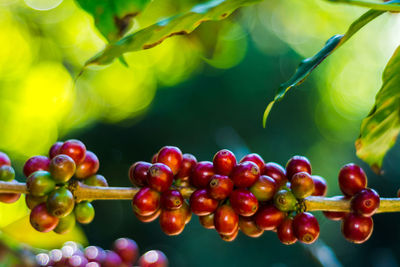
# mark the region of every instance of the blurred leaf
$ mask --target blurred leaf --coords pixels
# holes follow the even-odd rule
[[[113,44],[109,44],[106,48],[91,59],[84,66],[95,64],[98,65],[103,65],[111,63],[116,58],[120,57],[123,53],[136,51],[144,49],[148,49],[158,45],[168,38],[177,35],[182,35],[191,33],[194,30],[202,23],[206,21],[211,21],[224,19],[239,7],[256,3],[262,0],[212,0],[201,4],[195,5],[189,12],[176,15],[149,26],[132,34],[126,36],[120,40]]]
[[[24,195],[20,197],[20,198],[17,202],[10,204],[0,203],[0,228],[2,228],[24,217],[28,214],[29,214],[29,209],[26,207]]]
[[[327,0],[327,1],[335,3],[343,3],[356,6],[365,7],[377,10],[386,11],[400,11],[400,5],[397,4],[400,3],[400,0],[394,0],[383,3],[372,2],[353,0]]]
[[[356,142],[357,156],[369,164],[375,172],[379,172],[381,168],[383,159],[387,152],[395,143],[400,130],[400,46],[399,46],[388,63],[383,74],[383,84],[376,97],[375,103],[370,113],[363,121],[361,126],[360,135]]]
[[[344,35],[335,35],[328,40],[325,45],[317,54],[312,57],[303,60],[300,64],[293,76],[285,83],[281,84],[275,95],[274,100],[269,103],[264,113],[263,118],[263,125],[265,129],[268,116],[275,102],[279,101],[283,98],[287,91],[293,87],[301,84],[308,76],[325,58],[331,54],[334,50],[342,45],[349,39],[359,30],[364,26],[374,19],[380,15],[384,13],[384,11],[370,10],[365,13],[350,25],[349,29],[347,31]]]

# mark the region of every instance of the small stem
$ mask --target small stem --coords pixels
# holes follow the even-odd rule
[[[8,182],[0,181],[0,193],[24,193],[24,194],[28,193],[25,183],[13,182]]]

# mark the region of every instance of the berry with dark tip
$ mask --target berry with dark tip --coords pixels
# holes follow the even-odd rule
[[[84,160],[80,164],[76,166],[76,170],[75,175],[78,179],[84,179],[93,175],[98,171],[99,167],[99,161],[97,157],[94,153],[90,151],[86,151],[86,155]]]
[[[134,240],[127,238],[119,238],[114,242],[113,247],[114,252],[116,252],[120,257],[124,263],[130,264],[135,263],[139,256],[139,249],[137,244]]]
[[[274,179],[270,177],[265,175],[261,175],[255,183],[251,186],[249,190],[254,194],[258,201],[262,201],[263,202],[271,200],[274,196],[278,188],[277,183]]]
[[[86,148],[84,144],[81,141],[72,139],[71,140],[65,141],[59,149],[59,154],[64,154],[70,157],[74,160],[75,164],[78,165],[84,161],[86,153]]]
[[[0,166],[0,181],[4,181],[8,182],[14,180],[15,176],[15,172],[13,168],[12,167],[7,165],[2,165],[4,166]]]
[[[147,180],[148,170],[153,165],[147,162],[140,161],[131,165],[130,169],[129,170],[129,178],[132,184],[136,186],[143,186],[147,185]]]
[[[238,229],[239,217],[235,212],[231,206],[227,204],[225,204],[217,208],[214,215],[214,225],[216,230],[219,234],[226,235],[232,235]]]
[[[280,165],[276,163],[272,162],[269,162],[264,165],[264,166],[262,174],[270,177],[276,181],[278,187],[285,186],[288,181],[288,180],[286,176],[286,170]]]
[[[240,188],[233,191],[232,192],[229,199],[232,207],[236,213],[242,216],[251,216],[255,214],[257,212],[258,208],[258,202],[255,196],[249,191],[245,189]]]
[[[31,211],[30,216],[30,222],[33,228],[40,232],[49,232],[53,230],[57,225],[59,221],[58,217],[52,216],[47,210],[46,205],[47,204],[43,203],[38,205]]]
[[[215,154],[213,158],[213,162],[214,168],[217,174],[224,175],[230,175],[233,169],[236,165],[236,158],[234,154],[230,150],[224,149],[219,151]]]
[[[209,195],[214,199],[219,200],[223,200],[227,198],[231,193],[234,185],[232,180],[227,176],[217,174],[213,176],[212,177],[207,189]]]
[[[161,195],[161,206],[162,208],[171,210],[175,209],[179,209],[183,204],[183,197],[179,191],[177,190],[166,190],[168,191],[164,191]]]
[[[354,195],[363,189],[367,186],[367,178],[365,173],[362,168],[357,165],[351,163],[344,166],[340,169],[338,180],[339,180],[339,186],[341,190],[345,195],[352,196]]]
[[[313,243],[318,237],[320,232],[319,225],[317,220],[312,214],[307,212],[297,214],[294,218],[293,223],[293,227],[294,233],[296,237],[299,241],[304,243],[309,244]]]
[[[197,159],[191,154],[183,154],[182,161],[182,165],[180,170],[176,176],[176,178],[181,179],[189,179],[190,175],[191,175],[197,163]]]
[[[297,200],[293,193],[289,190],[286,190],[282,189],[275,194],[274,199],[274,205],[281,211],[286,212],[290,211],[294,211],[297,203]]]
[[[260,236],[263,234],[264,230],[261,229],[256,225],[254,217],[246,217],[240,216],[239,219],[239,229],[247,236],[255,238]]]
[[[287,162],[286,167],[286,174],[289,181],[291,180],[294,174],[301,172],[306,172],[311,175],[311,165],[309,161],[306,157],[302,156],[294,156]]]
[[[289,245],[294,244],[297,240],[297,239],[294,233],[293,224],[293,219],[289,217],[286,217],[282,223],[278,226],[277,231],[277,235],[280,241],[284,244]]]
[[[294,174],[291,180],[291,189],[296,198],[301,199],[311,195],[314,191],[315,186],[312,178],[311,175],[305,172],[299,172],[295,174]]]
[[[362,243],[369,239],[372,233],[373,229],[373,221],[371,217],[366,217],[359,215],[354,214],[350,212],[342,221],[341,230],[345,238],[349,241],[355,243]]]
[[[267,230],[275,230],[281,223],[285,217],[286,215],[285,213],[279,210],[273,205],[266,205],[268,206],[263,206],[259,208],[258,212],[254,216],[256,224],[260,229]]]
[[[23,168],[23,172],[26,177],[28,177],[33,173],[37,171],[48,171],[49,169],[50,159],[44,156],[36,156],[29,158],[25,163]]]
[[[167,191],[172,184],[174,176],[170,168],[166,165],[162,163],[155,163],[149,168],[147,178],[147,184],[153,189],[159,192]]]
[[[158,163],[162,163],[168,166],[172,171],[173,175],[175,175],[180,171],[182,164],[183,157],[180,149],[176,147],[172,146],[166,146],[162,148],[161,148],[157,156],[157,161]]]
[[[199,189],[192,193],[190,197],[190,205],[191,211],[195,214],[199,216],[204,216],[214,212],[217,209],[218,205],[218,201],[214,199],[209,196],[206,189]]]
[[[87,201],[82,201],[84,202],[77,203],[75,206],[74,211],[76,219],[79,223],[84,224],[88,224],[93,221],[95,215],[95,211],[94,208],[91,203]]]
[[[260,176],[260,171],[258,167],[255,163],[249,161],[245,161],[235,166],[230,176],[233,181],[235,186],[241,188],[251,187],[258,179]]]
[[[61,154],[56,156],[50,161],[49,170],[51,174],[51,175],[56,182],[64,183],[70,180],[74,174],[76,169],[76,166],[74,160],[70,157],[66,155]]]
[[[51,146],[51,147],[49,151],[49,158],[51,159],[55,157],[56,155],[60,154],[60,149],[63,144],[64,143],[59,141],[55,143]]]
[[[378,194],[375,190],[367,188],[368,189],[363,189],[355,195],[353,197],[351,201],[351,207],[353,211],[357,214],[364,216],[371,216],[375,213],[378,208],[380,204],[380,198]]]
[[[0,166],[7,165],[7,166],[11,166],[11,162],[8,156],[8,155],[3,152],[0,151]]]
[[[199,216],[199,219],[200,223],[204,228],[209,229],[213,229],[215,228],[214,223],[214,213],[210,213],[209,215],[201,216]]]
[[[214,168],[212,163],[208,161],[204,161],[197,163],[197,164],[193,170],[192,174],[190,177],[190,181],[193,186],[199,188],[206,188],[208,185],[212,177],[215,173]]]
[[[326,180],[322,177],[317,175],[313,175],[310,177],[312,177],[314,185],[314,192],[313,190],[312,196],[326,196],[327,190],[327,185]]]
[[[49,172],[45,171],[36,171],[29,176],[26,183],[29,193],[37,197],[43,196],[48,194],[55,189],[55,182],[52,178]]]
[[[61,234],[65,234],[69,232],[74,228],[76,223],[76,219],[74,213],[70,213],[70,214],[62,218],[59,218],[59,221],[57,225],[53,231],[56,233]]]
[[[46,202],[47,208],[50,214],[53,216],[60,218],[64,217],[70,214],[74,208],[75,202],[73,194],[68,189],[64,187],[60,187],[51,192],[48,197]]]
[[[139,266],[140,267],[167,267],[168,265],[168,260],[164,253],[160,251],[156,250],[152,250],[147,252],[140,257],[138,262]]]
[[[255,163],[258,167],[260,171],[260,173],[263,173],[264,169],[265,163],[263,159],[259,154],[254,153],[244,156],[240,161],[240,163],[247,161],[249,161]]]
[[[132,201],[133,211],[141,216],[149,216],[153,214],[159,209],[160,205],[160,193],[148,187],[143,187],[136,193]]]

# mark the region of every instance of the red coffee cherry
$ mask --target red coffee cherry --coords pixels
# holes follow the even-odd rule
[[[359,215],[354,214],[350,213],[342,220],[341,230],[345,238],[349,241],[355,243],[362,243],[369,239],[372,233],[373,229],[373,221],[371,217],[366,217]]]
[[[364,216],[371,216],[375,213],[379,206],[380,202],[380,198],[378,194],[375,190],[367,188],[368,189],[363,189],[355,195],[353,197],[351,201],[351,207],[354,213]]]
[[[0,151],[0,166],[7,165],[7,166],[11,166],[11,162],[8,156],[8,155],[3,152]]]
[[[283,221],[278,227],[277,230],[277,234],[279,239],[283,244],[290,245],[296,243],[297,239],[294,233],[293,224],[293,219],[289,217],[286,217]]]
[[[179,191],[177,190],[166,190],[168,191],[164,191],[161,195],[161,207],[165,209],[171,210],[178,209],[181,207],[182,207],[184,201],[183,197]]]
[[[60,154],[59,152],[61,147],[63,144],[63,142],[59,142],[59,141],[55,143],[54,143],[51,147],[49,151],[49,158],[51,159],[55,157],[56,155]]]
[[[207,190],[205,189],[199,189],[192,193],[192,194],[190,198],[190,205],[191,211],[195,214],[199,216],[204,216],[214,212],[217,209],[218,205],[218,201],[212,198],[207,194]]]
[[[311,165],[309,161],[306,157],[302,156],[294,156],[287,162],[286,167],[286,171],[287,177],[290,181],[291,180],[294,174],[301,172],[306,172],[311,175]]]
[[[214,215],[214,225],[216,230],[219,234],[226,235],[231,235],[235,233],[236,230],[237,232],[238,227],[239,217],[235,212],[230,205],[226,204],[223,205],[219,207],[218,207]]]
[[[56,156],[50,161],[49,170],[53,179],[57,182],[65,183],[66,182],[70,180],[74,174],[76,169],[76,166],[74,160],[70,157],[66,155],[62,154]]]
[[[161,212],[161,209],[156,210],[153,214],[146,216],[144,216],[140,215],[135,212],[135,215],[139,221],[146,223],[152,222],[156,220],[159,216]]]
[[[162,231],[166,234],[171,236],[180,234],[183,231],[186,224],[186,212],[182,207],[181,209],[171,210],[161,210],[161,213],[159,219],[160,224]]]
[[[104,267],[118,267],[123,265],[122,259],[120,257],[116,252],[112,251],[106,250],[106,256],[101,266]]]
[[[180,170],[176,176],[176,178],[181,179],[187,178],[188,179],[192,173],[197,163],[197,159],[191,154],[183,154],[182,165]]]
[[[151,250],[142,255],[138,261],[139,267],[166,267],[168,266],[168,262],[167,258],[163,252],[156,250]]]
[[[238,234],[239,230],[238,228],[237,228],[234,233],[228,235],[220,234],[221,239],[226,242],[231,242],[235,240]]]
[[[312,214],[307,212],[303,212],[296,215],[293,221],[293,225],[294,233],[296,237],[299,241],[304,243],[309,244],[313,243],[318,237],[320,232],[319,225],[317,220]]]
[[[334,221],[339,221],[343,219],[347,214],[346,212],[337,212],[327,211],[323,211],[323,213],[325,216],[327,218]]]
[[[199,216],[199,219],[200,223],[204,228],[209,229],[213,229],[215,228],[214,223],[214,213],[210,213],[209,215],[201,216]]]
[[[129,170],[129,178],[131,182],[134,186],[137,186],[141,187],[147,185],[147,180],[148,170],[153,165],[147,162],[140,161],[131,165],[131,166]]]
[[[234,153],[229,150],[225,149],[218,151],[214,156],[213,160],[213,164],[216,172],[217,173],[221,175],[230,175],[233,169],[236,165],[236,159]]]
[[[139,249],[137,244],[134,240],[127,238],[119,238],[114,242],[113,247],[114,252],[116,252],[120,257],[124,263],[131,264],[135,263],[139,256]]]
[[[362,168],[352,163],[351,163],[342,167],[339,173],[339,186],[341,190],[345,195],[352,196],[354,195],[363,189],[367,186],[367,178]]]
[[[84,158],[85,160],[86,148],[85,146],[81,141],[72,139],[63,143],[59,150],[59,154],[63,154],[67,155],[72,158],[75,162],[76,166],[83,162]]]
[[[182,154],[181,150],[177,147],[171,146],[165,146],[158,151],[157,161],[158,163],[162,163],[168,166],[172,170],[173,174],[174,175],[175,175],[180,171],[182,164],[183,157]]]
[[[257,212],[258,208],[258,202],[255,196],[249,191],[245,189],[237,189],[233,191],[232,192],[229,199],[232,207],[236,213],[242,216],[251,216],[255,214]]]
[[[158,153],[154,154],[151,160],[152,165],[153,164],[158,162],[157,161]]]
[[[256,225],[254,217],[246,217],[240,216],[239,219],[239,227],[242,232],[247,236],[255,238],[260,236],[263,234],[264,230],[261,229]]]
[[[291,189],[296,198],[301,199],[311,195],[314,191],[314,183],[312,178],[311,175],[305,172],[298,172],[292,176],[291,183]]]
[[[44,156],[36,156],[29,158],[25,163],[23,168],[23,172],[26,177],[27,177],[34,172],[42,170],[43,171],[48,171],[49,169],[50,159]],[[0,159],[0,163],[1,165],[1,161]]]
[[[80,179],[84,179],[93,175],[98,171],[99,167],[99,161],[97,157],[94,153],[90,151],[86,151],[86,155],[84,161],[77,166],[75,176]]]
[[[149,216],[153,214],[159,209],[160,205],[160,194],[156,191],[148,187],[142,187],[136,194],[133,199],[132,203],[134,212],[140,215],[141,216]]]
[[[212,177],[215,173],[214,168],[212,163],[208,161],[203,161],[198,163],[197,163],[190,177],[190,181],[193,186],[199,188],[206,188],[208,185]]]
[[[254,194],[258,201],[262,201],[263,202],[271,200],[277,191],[278,187],[277,183],[274,179],[270,177],[265,175],[261,175],[255,183],[251,186],[249,190]]]
[[[0,193],[0,202],[8,204],[14,203],[14,202],[18,201],[21,195],[22,194],[14,193]],[[14,179],[13,182],[16,182]]]
[[[281,224],[284,219],[286,215],[287,214],[277,209],[274,205],[271,204],[266,206],[261,206],[258,211],[255,215],[255,220],[256,224],[260,229],[267,230],[274,230]]]
[[[170,168],[166,165],[162,163],[155,163],[149,168],[147,178],[147,183],[150,187],[159,192],[167,191],[172,184],[173,180],[173,174]]]
[[[233,181],[235,186],[241,188],[250,187],[257,181],[260,176],[260,171],[258,167],[255,163],[249,161],[245,161],[235,166],[230,176]]]
[[[223,200],[227,198],[231,193],[233,189],[233,182],[228,176],[220,175],[217,174],[213,176],[212,177],[207,189],[209,196],[217,200]]]
[[[247,161],[249,161],[255,163],[258,167],[260,171],[260,173],[263,173],[264,169],[265,163],[263,159],[259,154],[254,153],[244,156],[240,161],[240,163]]]
[[[181,206],[180,210],[182,210],[184,212],[186,217],[185,224],[188,224],[190,221],[192,217],[192,213],[190,208],[189,205],[185,199],[183,202],[182,208]]]
[[[270,162],[265,164],[263,170],[262,175],[265,175],[270,177],[276,181],[278,187],[285,186],[288,181],[287,177],[286,176],[286,171],[282,166],[278,164],[273,162]]]
[[[310,176],[312,177],[314,185],[314,191],[312,194],[312,196],[326,196],[327,190],[327,185],[326,181],[323,177],[315,175]]]
[[[52,231],[57,225],[59,221],[59,219],[58,218],[53,216],[47,211],[46,205],[47,204],[43,203],[38,205],[33,209],[32,210],[30,214],[30,222],[33,228],[40,232],[44,232],[44,233]]]

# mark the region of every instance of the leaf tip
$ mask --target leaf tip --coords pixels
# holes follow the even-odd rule
[[[263,128],[266,128],[267,119],[270,112],[275,102],[275,100],[274,100],[270,102],[264,112],[263,119]]]

